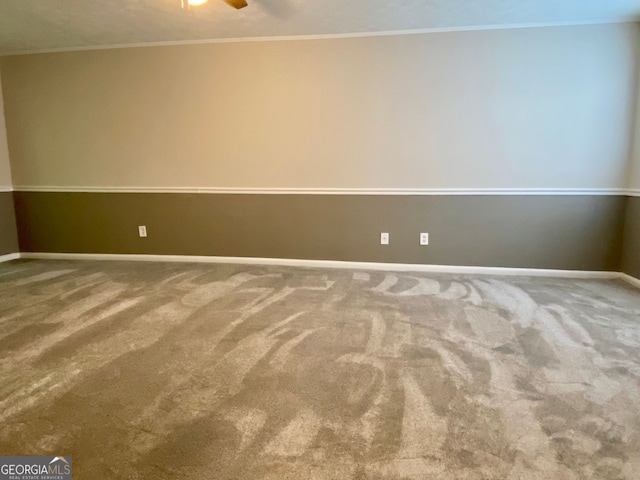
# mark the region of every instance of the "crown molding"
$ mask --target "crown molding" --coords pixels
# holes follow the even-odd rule
[[[0,57],[7,56],[103,50],[133,48],[229,43],[293,41],[319,40],[393,36],[478,31],[563,27],[620,24],[632,24],[640,21],[640,16],[616,19],[599,19],[575,21],[542,22],[493,25],[475,25],[451,27],[439,27],[416,29],[381,31],[372,31],[326,34],[275,36],[243,37],[217,38],[208,39],[146,42],[84,46],[29,50],[19,50],[0,53]]]
[[[302,195],[402,195],[425,196],[470,196],[477,195],[550,196],[565,196],[569,195],[580,196],[610,196],[629,195],[629,191],[624,189],[608,188],[565,189],[557,188],[536,188],[532,189],[518,188],[404,188],[397,189],[389,188],[241,188],[219,187],[141,187],[77,186],[33,186],[24,185],[12,187],[14,191],[23,192],[88,193],[177,193],[200,194],[221,194]]]

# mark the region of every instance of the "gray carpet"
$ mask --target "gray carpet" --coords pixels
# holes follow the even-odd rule
[[[640,291],[617,281],[440,275],[189,264],[18,261],[0,265],[0,455],[73,455],[74,479],[519,479],[639,479],[640,465]]]

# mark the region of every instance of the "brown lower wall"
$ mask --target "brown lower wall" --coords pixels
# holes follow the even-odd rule
[[[16,220],[14,212],[14,207],[13,194],[10,192],[0,192],[0,255],[18,252],[18,239],[16,227]]]
[[[628,274],[640,279],[640,197],[629,197],[628,201],[624,231],[624,245],[622,257],[622,271]]]
[[[626,197],[610,196],[386,196],[316,195],[260,195],[153,193],[68,193],[14,192],[21,252],[122,253],[233,256],[461,265],[596,270],[620,270]],[[430,246],[420,247],[418,241],[420,232],[430,232]],[[380,232],[390,232],[390,246],[380,246]],[[147,225],[148,238],[138,238],[137,225]]]

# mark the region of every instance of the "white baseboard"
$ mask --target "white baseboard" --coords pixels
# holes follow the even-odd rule
[[[24,259],[80,260],[150,261],[157,262],[209,263],[228,264],[265,265],[303,267],[345,269],[370,270],[413,272],[463,274],[517,276],[528,276],[574,278],[595,279],[609,279],[620,278],[620,272],[594,271],[564,270],[526,268],[513,268],[466,266],[360,262],[294,259],[242,257],[200,256],[168,255],[117,254],[46,253],[35,252],[19,254]]]
[[[640,279],[638,279],[630,275],[624,273],[620,273],[620,278],[630,284],[640,289]]]
[[[18,259],[21,258],[21,254],[19,253],[12,253],[10,254],[0,255],[0,263]]]

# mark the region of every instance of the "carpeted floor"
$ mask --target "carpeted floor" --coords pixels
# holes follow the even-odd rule
[[[640,467],[640,291],[618,281],[466,276],[189,264],[18,261],[0,265],[0,455],[73,455],[74,479],[294,479],[298,480],[353,479],[638,479]]]

